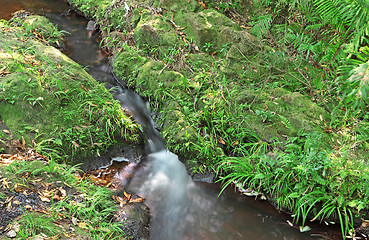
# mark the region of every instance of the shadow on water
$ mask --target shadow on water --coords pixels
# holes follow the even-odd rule
[[[143,196],[151,210],[152,218],[150,229],[152,239],[168,240],[185,239],[281,239],[292,240],[323,239],[311,236],[313,231],[322,236],[326,235],[326,229],[314,230],[308,233],[300,233],[298,229],[287,224],[287,220],[292,222],[291,218],[278,212],[265,202],[256,201],[251,198],[239,195],[229,190],[218,196],[220,190],[218,185],[195,182],[187,174],[185,167],[175,154],[168,151],[165,147],[165,142],[155,128],[146,103],[139,96],[132,92],[118,87],[114,97],[121,102],[123,108],[129,109],[135,118],[143,127],[146,140],[146,151],[148,155],[142,164],[130,164],[115,176],[120,179],[126,187]],[[29,1],[12,1],[0,0],[2,7],[0,11],[0,17],[9,19],[10,13],[21,8],[33,10],[38,13],[42,12],[62,29],[69,32],[67,55],[82,65],[87,67],[90,74],[98,81],[107,83],[108,88],[117,85],[116,80],[111,74],[105,55],[99,49],[96,40],[86,28],[87,20],[75,14],[61,14],[60,10],[69,13],[67,5],[62,1],[47,0]],[[135,157],[134,151],[126,149],[115,149],[106,158],[106,163],[95,163],[95,166],[101,166],[106,167],[114,161],[132,161]],[[138,169],[131,169],[138,166]],[[132,179],[132,172],[135,173]],[[5,13],[4,8],[8,8]]]

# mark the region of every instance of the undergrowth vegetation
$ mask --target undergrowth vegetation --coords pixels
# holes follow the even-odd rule
[[[332,1],[315,0],[305,1],[263,0],[253,1],[255,14],[248,23],[251,27],[250,32],[268,42],[271,47],[285,50],[287,54],[295,59],[305,59],[324,71],[323,75],[315,76],[310,86],[304,86],[305,93],[312,95],[307,90],[314,89],[313,97],[318,97],[318,104],[325,105],[331,110],[330,120],[325,125],[325,131],[333,134],[334,138],[333,149],[322,145],[322,134],[301,133],[296,137],[289,137],[282,152],[272,157],[267,155],[268,151],[245,151],[245,157],[224,157],[217,169],[226,186],[233,184],[239,187],[255,189],[267,194],[277,207],[285,209],[293,214],[296,220],[302,219],[304,225],[307,218],[324,220],[339,219],[344,239],[349,232],[353,236],[354,219],[365,219],[368,214],[368,164],[366,155],[368,134],[364,129],[368,126],[368,73],[369,53],[368,49],[369,9],[368,1],[346,1],[342,0]]]
[[[121,239],[125,237],[122,227],[123,223],[118,221],[116,216],[119,208],[118,204],[111,198],[112,191],[102,187],[94,185],[89,178],[84,178],[81,170],[76,166],[72,167],[64,164],[60,164],[51,159],[49,162],[39,161],[27,161],[23,160],[16,160],[7,166],[3,165],[0,169],[2,177],[2,183],[6,182],[1,192],[6,193],[7,197],[3,199],[13,209],[22,209],[22,217],[16,219],[8,226],[15,226],[17,234],[17,238],[22,239],[36,238],[39,237],[46,238],[69,239],[73,238],[80,239],[86,238],[91,239]],[[32,194],[28,191],[32,191],[33,201],[24,202],[22,196]]]

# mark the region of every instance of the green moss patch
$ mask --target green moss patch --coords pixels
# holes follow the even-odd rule
[[[47,46],[38,40],[30,38],[27,26],[23,25],[19,26],[1,22],[1,36],[0,61],[2,65],[0,83],[0,119],[11,135],[12,139],[24,139],[27,145],[34,146],[39,144],[39,148],[47,152],[55,153],[54,157],[68,156],[69,160],[84,156],[91,156],[103,152],[118,139],[130,142],[137,140],[137,126],[123,113],[119,104],[104,87],[87,74],[84,69],[53,47]],[[35,22],[36,16],[29,16],[23,21]],[[57,152],[50,151],[57,148]]]

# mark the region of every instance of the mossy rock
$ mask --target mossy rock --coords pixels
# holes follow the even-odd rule
[[[156,0],[154,1],[153,2],[153,7],[159,7],[164,9],[168,11],[175,12],[183,12],[181,11],[188,12],[193,12],[197,11],[201,8],[197,1],[195,0]]]
[[[152,53],[160,58],[164,58],[164,56],[168,54],[171,48],[179,47],[180,43],[180,40],[175,29],[173,27],[170,22],[166,21],[165,18],[159,16],[153,15],[152,16],[148,10],[143,10],[141,14],[141,18],[136,27],[134,31],[134,36],[136,40],[138,45],[142,48],[146,49],[152,54]]]
[[[135,77],[136,78],[140,68],[142,67],[147,60],[147,59],[136,52],[132,51],[121,51],[114,56],[113,60],[113,64],[114,70],[118,77],[123,80],[124,80],[129,86],[132,81],[135,81]]]
[[[190,65],[193,69],[206,70],[208,70],[212,68],[214,63],[214,59],[211,55],[207,54],[191,54],[191,53],[186,55],[186,60]]]
[[[239,89],[238,98],[234,100],[239,104],[247,103],[251,104],[252,115],[249,111],[245,113],[248,117],[248,123],[263,140],[269,142],[277,140],[284,142],[290,137],[296,137],[300,131],[308,133],[319,133],[325,136],[324,140],[326,140],[328,145],[330,137],[326,134],[324,134],[323,129],[324,126],[323,121],[327,121],[329,118],[329,113],[305,96],[297,92],[289,92],[288,90],[281,88],[275,89],[267,89],[262,91],[257,89],[243,90]]]
[[[172,98],[170,95],[178,97],[185,97],[185,95],[182,91],[183,85],[183,80],[184,76],[180,73],[173,71],[165,69],[164,63],[157,61],[149,61],[141,67],[138,75],[135,81],[135,85],[141,89],[138,91],[146,97],[150,97],[150,99],[157,100],[165,101],[165,99]],[[164,95],[164,93],[169,93],[169,95]]]
[[[47,18],[43,16],[33,15],[31,13],[21,10],[14,13],[12,18],[10,21],[12,26],[22,27],[25,31],[23,33],[25,36],[34,38],[39,40],[52,46],[59,48],[64,48],[64,33],[58,30],[57,26],[50,22]]]
[[[188,13],[184,12],[182,13],[176,14],[174,19],[177,24],[181,27],[187,27],[182,31],[187,34],[187,39],[192,39],[201,49],[211,44],[213,49],[208,49],[208,51],[212,51],[219,50],[223,44],[234,42],[237,37],[234,39],[232,39],[232,35],[225,36],[230,32],[234,33],[242,30],[237,24],[228,18],[223,14],[214,9],[210,9],[199,12],[193,13]]]

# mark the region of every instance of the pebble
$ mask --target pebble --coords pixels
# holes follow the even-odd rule
[[[10,231],[6,233],[7,237],[11,238],[15,238],[17,234],[15,230],[10,230]]]

